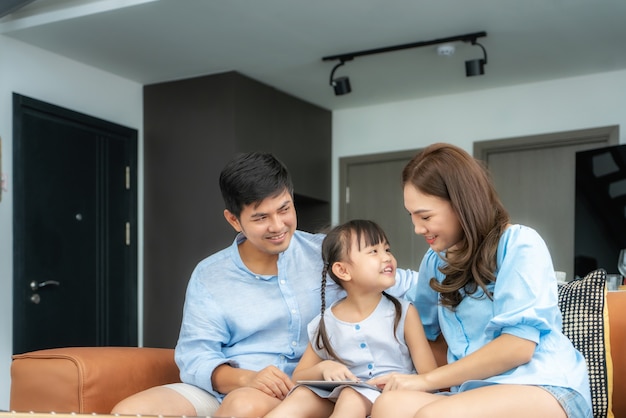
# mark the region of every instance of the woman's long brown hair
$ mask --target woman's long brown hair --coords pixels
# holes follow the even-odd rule
[[[474,294],[479,286],[488,297],[492,296],[487,288],[487,283],[495,281],[496,255],[499,240],[509,223],[509,216],[498,196],[489,174],[483,165],[462,149],[450,144],[437,143],[429,146],[415,156],[405,167],[402,173],[402,186],[411,185],[422,193],[449,201],[458,219],[463,231],[463,236],[454,251],[450,250],[440,256],[445,258],[446,264],[439,269],[447,277],[440,283],[433,277],[430,281],[430,286],[441,294],[440,303],[454,309],[462,300],[461,288],[468,295]]]

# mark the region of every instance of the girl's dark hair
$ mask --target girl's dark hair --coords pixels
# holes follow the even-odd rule
[[[265,198],[277,196],[287,190],[293,197],[293,184],[287,168],[275,157],[269,153],[252,152],[238,155],[223,168],[219,178],[219,185],[226,209],[239,218],[243,208],[249,205],[262,202]]]
[[[341,362],[342,360],[333,349],[328,337],[325,325],[324,316],[326,308],[326,300],[325,296],[327,277],[329,275],[337,285],[343,288],[341,280],[336,277],[332,271],[333,264],[348,259],[352,243],[353,236],[360,250],[362,239],[366,247],[389,242],[385,233],[379,225],[372,221],[366,220],[352,220],[335,227],[329,231],[322,243],[322,257],[324,264],[322,273],[321,294],[321,316],[315,339],[315,345],[317,349],[326,351],[330,357]],[[385,292],[381,293],[393,302],[395,308],[394,331],[395,335],[400,320],[402,311],[400,301]]]
[[[488,297],[492,297],[487,288],[487,283],[495,281],[496,255],[499,240],[509,223],[509,216],[498,196],[489,174],[482,164],[460,148],[449,144],[436,143],[429,146],[415,156],[405,167],[402,173],[402,186],[411,185],[423,193],[449,201],[458,219],[464,234],[454,251],[448,250],[444,257],[447,264],[439,269],[447,277],[440,283],[433,277],[430,281],[430,286],[441,295],[440,300],[443,305],[454,309],[462,300],[461,288],[468,295],[474,294],[480,286]]]

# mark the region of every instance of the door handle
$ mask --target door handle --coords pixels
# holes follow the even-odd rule
[[[51,280],[40,282],[34,280],[30,282],[30,287],[32,291],[36,291],[41,288],[48,286],[59,286],[60,282],[52,280]]]

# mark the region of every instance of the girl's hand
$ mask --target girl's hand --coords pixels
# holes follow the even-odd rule
[[[326,360],[319,364],[319,366],[322,372],[323,380],[330,381],[358,381],[359,379],[344,365],[338,362],[330,360]]]

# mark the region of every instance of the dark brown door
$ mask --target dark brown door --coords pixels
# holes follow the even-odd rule
[[[19,353],[37,349],[70,346],[137,345],[137,304],[136,183],[137,131],[19,95],[14,93],[14,256],[13,353]]]

